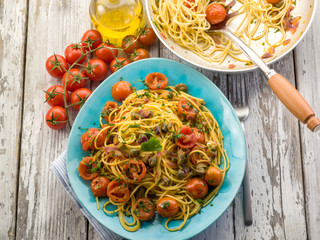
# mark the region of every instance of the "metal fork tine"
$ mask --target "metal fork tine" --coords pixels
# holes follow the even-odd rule
[[[242,91],[241,89],[242,93],[243,105],[247,105],[248,103],[248,98],[247,91],[248,93],[247,89],[246,82],[244,78],[242,78],[241,81],[241,87]]]

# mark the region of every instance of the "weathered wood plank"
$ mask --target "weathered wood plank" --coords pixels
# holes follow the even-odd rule
[[[230,76],[229,80],[235,80],[238,78],[244,78],[247,82],[247,86],[249,98],[250,114],[245,123],[248,151],[248,162],[250,170],[250,177],[253,211],[253,225],[245,228],[243,218],[243,203],[242,196],[237,196],[235,203],[235,233],[236,239],[306,239],[306,228],[304,212],[303,186],[300,156],[299,139],[299,131],[297,121],[273,94],[261,72],[257,71],[249,74]],[[274,65],[274,68],[286,77],[290,82],[294,84],[294,74],[293,55],[291,53]]]
[[[49,107],[44,103],[44,95],[42,91],[52,85],[61,84],[61,80],[51,78],[45,69],[45,59],[54,52],[63,55],[65,47],[72,42],[78,42],[81,38],[81,34],[90,28],[90,24],[88,10],[89,0],[81,1],[72,0],[46,1],[40,0],[36,1],[29,1],[29,12],[27,49],[24,104],[23,129],[22,135],[18,206],[17,227],[17,239],[86,239],[87,233],[87,222],[76,206],[63,189],[57,178],[49,169],[51,162],[65,149],[69,133],[67,129],[60,131],[54,131],[48,128],[44,121],[44,116]]]
[[[0,201],[0,214],[1,218],[0,231],[0,239],[14,239],[16,227],[15,221],[16,215],[17,186],[18,182],[18,172],[20,145],[20,138],[22,111],[23,82],[25,47],[26,25],[26,20],[27,0],[21,0],[5,1],[1,0],[0,3],[0,184],[1,188]]]
[[[302,124],[300,124],[301,142],[301,151],[303,164],[306,210],[307,227],[309,239],[319,239],[320,233],[320,207],[319,203],[320,195],[320,188],[319,190],[320,180],[319,176],[320,168],[320,137],[319,133],[312,133]],[[318,117],[320,116],[320,107],[319,105],[320,99],[319,95],[320,91],[320,68],[320,36],[319,32],[320,26],[320,19],[319,14],[316,14],[313,24],[305,38],[298,46],[295,51],[296,71],[298,91],[302,94],[313,109]]]

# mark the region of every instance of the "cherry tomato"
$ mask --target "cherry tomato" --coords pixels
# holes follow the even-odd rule
[[[115,102],[109,101],[107,101],[102,111],[101,117],[102,116],[107,122],[111,123],[113,119],[110,119],[109,115],[114,109],[118,108],[119,105]]]
[[[186,184],[186,188],[189,194],[195,199],[201,199],[205,197],[207,195],[208,191],[208,187],[207,183],[203,180],[199,178],[191,178]]]
[[[223,22],[226,18],[227,14],[226,10],[223,5],[216,3],[212,3],[214,4],[209,5],[207,9],[206,10],[206,18],[209,22],[211,24],[217,24]]]
[[[64,87],[59,85],[54,85],[56,86],[53,86],[48,89],[47,90],[45,95],[46,101],[50,106],[64,106],[64,101],[63,97]],[[66,92],[66,101],[70,100],[69,99],[69,94],[67,90]]]
[[[164,89],[168,83],[168,78],[163,74],[158,72],[154,72],[147,75],[145,79],[145,83],[148,85],[149,89],[154,90]]]
[[[107,195],[113,202],[120,203],[122,203],[128,201],[130,196],[130,192],[127,183],[121,180],[113,180],[108,184]]]
[[[63,56],[59,55],[53,55],[49,57],[46,62],[46,69],[47,71],[52,77],[57,78],[61,78],[68,69],[68,64],[66,60]]]
[[[212,166],[210,166],[207,170],[205,174],[204,179],[210,186],[218,186],[221,182],[223,177],[222,172],[219,168]]]
[[[205,142],[205,136],[202,130],[202,132],[198,132],[200,131],[196,128],[193,128],[196,133],[197,142],[202,143],[204,144]]]
[[[151,57],[150,56],[147,50],[140,48],[136,50],[131,54],[130,59],[133,62],[143,59]]]
[[[111,94],[114,99],[119,102],[123,101],[124,100],[132,93],[133,93],[133,88],[131,84],[129,82],[125,81],[120,81],[116,83],[115,83],[112,88],[111,90]]]
[[[139,37],[139,42],[143,44],[144,45],[149,45],[147,46],[154,44],[156,42],[157,38],[157,37],[153,29],[151,28],[146,28],[141,34]]]
[[[163,217],[167,217],[169,218],[175,216],[178,212],[179,210],[179,206],[176,200],[170,197],[162,197],[158,202],[156,208],[158,213]]]
[[[147,198],[140,198],[133,206],[133,212],[140,220],[145,221],[149,220],[154,216],[155,212],[155,206],[153,202]]]
[[[80,60],[76,63],[80,64],[84,63],[84,62],[86,58],[82,55],[86,53],[86,50],[82,45],[78,44],[70,44],[65,50],[65,57],[67,62],[71,65],[79,59]]]
[[[90,187],[94,196],[102,197],[106,197],[107,195],[107,188],[110,181],[107,177],[103,176],[99,176],[99,177],[94,178],[91,183]]]
[[[80,162],[78,168],[79,174],[83,179],[87,180],[91,180],[99,176],[99,168],[97,165],[97,164],[92,157],[84,157]]]
[[[106,137],[107,134],[106,131],[104,131],[100,133],[100,130],[96,128],[92,128],[88,130],[81,136],[80,142],[81,140],[82,147],[84,151],[92,150],[96,150],[98,148],[102,147],[104,144]]]
[[[136,37],[132,35],[129,35],[125,37],[122,42],[122,47],[123,51],[124,51],[128,54],[129,54],[133,53],[134,49],[138,49],[139,47],[139,41]]]
[[[91,59],[90,61],[89,59],[85,65],[85,69],[84,72],[87,77],[89,77],[90,80],[95,81],[100,81],[104,80],[107,76],[108,71],[108,67],[105,63],[105,62],[99,59]]]
[[[109,63],[118,56],[118,51],[114,46],[110,44],[103,43],[98,46],[98,48],[99,48],[103,46],[104,47],[95,51],[97,57],[107,63]],[[112,50],[111,50],[107,48],[112,48]]]
[[[193,108],[192,104],[187,100],[183,98],[178,103],[178,113],[186,118],[187,120],[192,119],[192,120],[196,118],[197,112],[197,110]]]
[[[55,106],[50,109],[49,110],[46,115],[46,123],[50,128],[55,130],[59,130],[65,127],[67,123],[67,117],[66,110],[60,106]]]
[[[187,126],[184,126],[178,130],[177,134],[180,135],[176,143],[179,147],[184,148],[191,148],[195,145],[197,140],[195,131],[191,128]]]
[[[95,30],[87,30],[82,37],[81,42],[82,40],[82,45],[88,50],[90,49],[88,48],[94,49],[98,47],[102,42],[102,36],[99,31]]]
[[[190,8],[192,8],[195,4],[195,0],[185,0],[183,4],[187,7]],[[196,10],[196,7],[195,8]]]
[[[280,2],[282,0],[265,0],[268,2],[266,3],[274,4]]]
[[[134,183],[134,184],[139,182],[145,177],[147,169],[146,168],[145,164],[140,160],[139,161],[133,160],[129,160],[129,162],[128,162],[123,166],[122,171],[123,174],[126,182],[130,183]]]
[[[81,88],[74,91],[71,96],[71,104],[76,104],[72,106],[74,109],[79,110],[83,105],[87,99],[88,99],[92,92],[90,89],[85,88]]]
[[[80,69],[71,69],[69,72],[67,84],[66,89],[72,92],[73,92],[76,90],[85,86],[87,77],[86,76]],[[63,87],[66,83],[66,78],[68,73],[65,73],[63,76],[62,81]]]
[[[127,58],[121,57],[118,58],[113,60],[112,61],[110,64],[110,69],[111,73],[113,73],[120,69],[121,68],[129,64],[130,62]]]
[[[195,152],[197,153],[191,153],[190,156],[190,160],[192,164],[197,165],[199,161],[203,159],[203,155],[201,153]],[[194,147],[191,150],[191,152],[197,150],[205,151],[205,147],[207,146],[203,145],[202,145],[198,143],[196,143]],[[204,164],[206,164],[205,162]]]

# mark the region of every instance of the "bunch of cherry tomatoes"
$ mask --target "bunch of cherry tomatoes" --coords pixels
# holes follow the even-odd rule
[[[71,128],[68,112],[68,108],[72,107],[78,111],[93,92],[85,86],[88,79],[95,82],[100,82],[107,78],[109,68],[111,74],[132,62],[150,57],[148,51],[140,46],[142,45],[147,46],[154,44],[157,38],[152,28],[146,28],[141,30],[137,37],[132,35],[127,36],[123,39],[121,48],[116,47],[107,41],[103,42],[101,34],[96,30],[89,30],[81,37],[81,43],[71,44],[66,47],[64,56],[54,54],[47,59],[46,64],[46,70],[52,77],[61,79],[61,84],[52,86],[45,91],[46,102],[53,108],[50,108],[46,115],[46,122],[49,127],[55,130],[59,130],[63,128],[68,124]],[[125,52],[130,57],[118,57],[120,51]]]

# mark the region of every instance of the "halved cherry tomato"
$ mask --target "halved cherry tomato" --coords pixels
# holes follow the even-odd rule
[[[82,37],[81,42],[82,40],[82,46],[86,47],[87,50],[89,50],[89,48],[94,49],[98,47],[102,42],[102,36],[99,31],[95,30],[87,30]]]
[[[96,50],[95,54],[96,54],[97,57],[107,63],[109,63],[118,56],[118,50],[111,44],[102,43],[97,47],[100,48],[100,49]],[[101,48],[100,47],[104,46]]]
[[[129,64],[130,64],[130,62],[127,58],[121,57],[118,58],[113,60],[112,61],[110,64],[110,69],[111,73],[113,73],[125,66]]]
[[[50,106],[64,106],[64,101],[63,97],[64,87],[59,85],[54,85],[56,86],[53,86],[48,89],[47,90],[45,95],[46,101]],[[67,90],[66,92],[66,101],[70,100],[69,99],[69,94]]]
[[[133,62],[143,59],[151,57],[150,56],[147,50],[143,49],[144,48],[140,48],[136,50],[133,50],[135,51],[131,54],[130,59]]]
[[[273,4],[280,2],[282,0],[266,0],[268,3]]]
[[[208,191],[208,187],[207,183],[203,180],[199,178],[191,178],[186,184],[186,188],[189,194],[195,199],[201,199],[205,197],[207,195]]]
[[[55,106],[50,109],[49,110],[46,115],[46,123],[50,128],[55,130],[59,130],[65,127],[67,123],[67,116],[65,108],[59,106]]]
[[[104,80],[107,76],[108,72],[108,67],[105,63],[105,62],[100,59],[91,59],[90,61],[89,59],[85,65],[85,69],[84,72],[87,77],[89,77],[90,80],[95,81],[100,81]]]
[[[143,31],[139,37],[140,44],[141,43],[145,45],[149,45],[147,46],[154,44],[156,42],[157,38],[157,37],[153,29],[151,28],[147,28],[144,30]]]
[[[221,182],[223,177],[222,172],[219,168],[212,166],[210,166],[207,170],[205,174],[204,179],[210,186],[218,186]]]
[[[168,83],[168,78],[163,74],[158,72],[154,72],[147,75],[145,79],[145,83],[148,85],[149,89],[153,90],[157,90],[164,89]]]
[[[62,81],[63,87],[66,83],[66,79],[67,75],[68,74],[68,79],[66,89],[72,92],[73,92],[76,90],[85,86],[87,77],[86,76],[80,69],[72,69],[69,71],[69,75],[68,73],[65,73],[63,76]]]
[[[207,9],[206,10],[206,18],[209,22],[209,23],[213,25],[216,24],[223,22],[226,18],[227,14],[226,10],[223,5],[216,3],[212,3],[214,4],[209,5]]]
[[[93,92],[89,89],[85,88],[81,88],[76,90],[72,93],[70,100],[71,100],[71,104],[76,104],[71,106],[77,110],[79,110],[92,93]]]
[[[197,110],[193,108],[193,106],[190,102],[183,98],[178,103],[178,108],[177,106],[178,112],[178,113],[182,115],[184,117],[189,120],[190,119],[195,119],[197,114]]]
[[[155,212],[155,206],[153,202],[150,199],[146,198],[141,198],[134,204],[133,208],[133,212],[140,220],[145,221],[149,220],[154,216]]]
[[[157,204],[157,212],[163,217],[167,217],[169,218],[174,216],[178,213],[179,209],[179,206],[176,200],[170,197],[164,197],[160,199]]]
[[[88,130],[81,136],[80,142],[81,140],[82,147],[84,151],[93,150],[94,150],[101,147],[104,145],[104,142],[106,138],[107,133],[104,131],[99,134],[100,130],[96,128],[92,128]],[[97,148],[96,147],[97,145]]]
[[[191,8],[195,5],[195,0],[184,0],[184,3],[183,3],[186,7]],[[196,10],[196,7],[195,8]]]
[[[71,65],[79,59],[78,64],[82,64],[85,60],[86,58],[82,55],[86,53],[86,49],[80,44],[70,44],[65,50],[65,57],[67,62]]]
[[[46,69],[47,71],[52,77],[57,78],[61,78],[68,69],[68,64],[66,60],[63,56],[59,55],[53,55],[49,57],[46,62]]]
[[[110,113],[119,106],[116,102],[108,101],[107,101],[102,111],[101,117],[102,116],[107,122],[111,123],[113,119],[110,119],[109,116]]]
[[[122,47],[123,51],[124,51],[128,54],[129,54],[133,53],[134,49],[138,49],[139,47],[139,41],[136,37],[132,35],[129,35],[125,37],[122,42]]]
[[[191,148],[196,144],[197,140],[195,131],[191,128],[187,126],[184,126],[178,130],[177,134],[180,135],[176,142],[177,145],[182,148]]]
[[[139,182],[145,177],[147,169],[146,168],[145,164],[140,160],[139,161],[135,160],[131,160],[125,164],[122,169],[122,172],[126,181],[129,183],[137,183]]]
[[[201,153],[197,153],[197,152],[195,153],[191,153],[190,156],[190,160],[192,164],[197,165],[199,160],[201,160],[203,155]],[[191,152],[196,150],[200,150],[204,151],[205,150],[205,146],[198,143],[196,143],[196,144],[191,150]]]
[[[108,184],[107,195],[112,201],[113,201],[117,203],[122,203],[128,201],[130,196],[130,192],[127,183],[121,180],[113,180]]]
[[[92,157],[86,157],[82,159],[79,164],[78,170],[81,177],[86,180],[91,180],[95,178],[99,175],[99,167],[98,167],[96,162],[94,161]]]
[[[200,131],[196,128],[192,128],[195,130],[196,134],[197,142],[201,143],[205,143],[205,136],[202,130],[202,132],[198,132]]]
[[[110,182],[110,180],[105,176],[100,176],[95,178],[94,178],[91,183],[90,187],[94,196],[102,197],[106,197],[107,195],[107,191],[108,185]]]
[[[125,81],[120,81],[116,83],[115,83],[112,88],[111,90],[111,94],[114,99],[119,102],[123,101],[124,100],[132,93],[133,93],[133,88],[131,84],[129,82]]]

